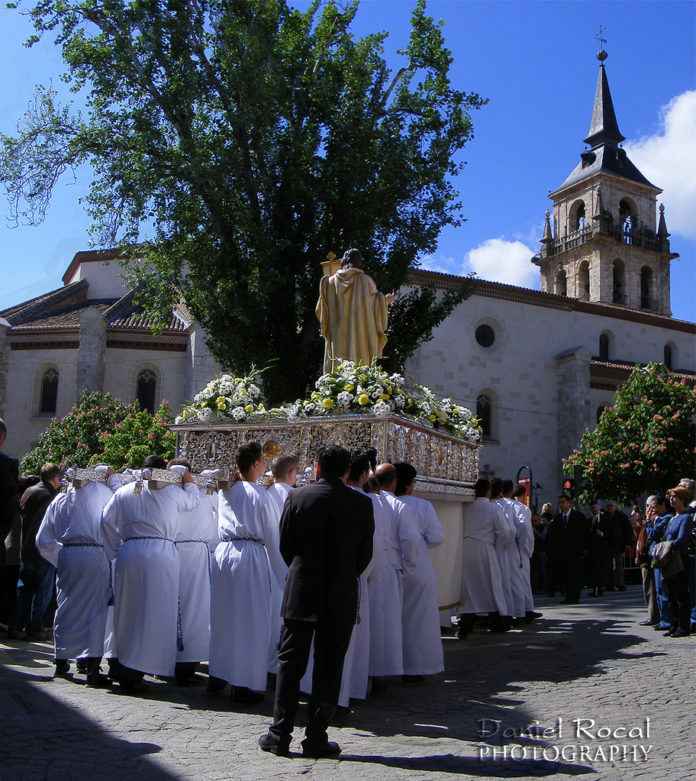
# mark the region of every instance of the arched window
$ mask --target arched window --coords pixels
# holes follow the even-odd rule
[[[137,399],[141,410],[145,410],[153,414],[155,409],[157,377],[154,371],[147,369],[140,372],[137,379]]]
[[[59,376],[59,372],[55,368],[50,368],[45,371],[42,377],[41,385],[39,410],[40,414],[55,415],[57,408],[57,403]]]
[[[653,272],[651,268],[646,266],[641,269],[640,285],[641,295],[641,308],[646,309],[653,309]]]
[[[610,357],[610,335],[607,333],[602,333],[599,338],[599,359],[603,361],[608,361]]]
[[[478,396],[476,403],[476,415],[480,422],[482,435],[486,439],[491,437],[492,431],[492,407],[490,397],[484,393]]]
[[[629,245],[633,243],[633,233],[637,225],[636,211],[632,203],[627,199],[622,199],[619,204],[619,211],[620,223],[623,235],[623,242]]]
[[[571,207],[570,216],[570,231],[575,232],[583,230],[586,226],[586,214],[584,201],[580,200],[575,202]]]
[[[567,296],[567,278],[565,270],[562,269],[557,272],[555,280],[555,294],[562,296]]]
[[[578,298],[585,301],[589,300],[590,294],[590,273],[589,264],[587,261],[583,261],[580,265],[578,272]]]
[[[613,295],[612,299],[614,304],[625,304],[625,271],[623,262],[619,259],[613,261]]]
[[[671,370],[674,368],[674,352],[672,344],[666,344],[664,347],[664,363],[665,367]]]

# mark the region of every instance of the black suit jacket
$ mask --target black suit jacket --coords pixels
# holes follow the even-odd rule
[[[547,549],[549,556],[557,560],[566,560],[577,558],[590,548],[591,536],[591,525],[587,518],[577,509],[572,508],[566,523],[564,521],[561,513],[557,514],[549,527],[547,539]]]
[[[46,511],[49,505],[58,492],[49,484],[41,481],[25,491],[20,501],[22,520],[22,530],[21,557],[22,561],[40,561],[41,557],[36,546],[36,536]]]
[[[0,452],[0,564],[5,562],[5,538],[11,531],[19,511],[18,495],[19,464],[17,460]]]
[[[623,552],[626,546],[631,545],[634,540],[633,530],[629,519],[624,513],[619,510],[615,510],[613,514],[604,512],[601,514],[600,521],[607,534],[610,550],[614,554],[618,554]]]
[[[340,481],[327,481],[322,479],[292,493],[286,501],[280,523],[280,552],[289,568],[282,605],[282,615],[285,619],[311,621],[331,619],[337,623],[355,623],[357,611],[358,577],[371,561],[373,547],[374,519],[372,502],[369,498],[347,487]]]

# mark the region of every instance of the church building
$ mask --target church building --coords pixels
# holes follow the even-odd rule
[[[670,370],[691,380],[696,379],[695,324],[670,317],[670,265],[679,255],[671,251],[663,205],[656,206],[660,188],[646,179],[625,152],[605,69],[606,51],[600,51],[596,91],[584,152],[567,178],[549,194],[554,211],[547,211],[539,255],[531,259],[541,272],[540,291],[486,281],[426,272],[415,272],[415,281],[444,288],[466,287],[468,297],[411,360],[410,372],[422,382],[476,410],[483,423],[482,474],[514,479],[521,466],[531,467],[539,500],[555,501],[562,482],[561,462],[578,444],[583,432],[594,425],[636,363],[663,362]]]
[[[408,375],[474,410],[483,422],[482,474],[513,479],[522,465],[531,468],[539,500],[555,500],[561,484],[561,460],[576,447],[583,432],[594,424],[635,364],[662,361],[672,371],[691,380],[696,376],[695,324],[670,317],[670,263],[679,256],[671,250],[664,209],[656,203],[661,190],[636,168],[624,149],[605,68],[606,53],[601,50],[595,98],[585,148],[572,172],[550,195],[553,212],[547,212],[539,254],[530,260],[540,268],[540,290],[420,270],[413,272],[411,282],[443,289],[465,287],[466,298],[408,363]],[[156,335],[123,281],[117,253],[109,251],[77,252],[63,277],[64,287],[0,312],[0,414],[9,420],[8,452],[22,454],[32,445],[53,417],[65,415],[84,389],[102,390],[151,410],[166,398],[175,411],[220,370],[205,344],[205,335],[184,308],[175,310],[167,327]]]

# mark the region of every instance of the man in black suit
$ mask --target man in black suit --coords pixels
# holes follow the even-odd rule
[[[288,754],[298,704],[300,681],[306,669],[311,645],[314,639],[314,671],[303,755],[315,757],[339,755],[341,747],[328,740],[327,728],[337,706],[344,660],[358,612],[358,577],[370,562],[373,548],[374,520],[371,499],[345,485],[350,465],[350,454],[344,448],[333,446],[323,449],[319,457],[317,472],[318,481],[292,493],[286,501],[280,523],[280,551],[289,568],[282,605],[284,624],[280,645],[273,723],[267,734],[258,739],[262,750],[284,756]]]
[[[582,586],[584,557],[590,546],[591,525],[582,513],[573,507],[573,502],[570,496],[564,494],[559,499],[559,512],[549,526],[547,538],[547,551],[555,571],[565,572],[565,595],[564,604],[574,604],[580,602],[580,593]]]
[[[606,509],[601,518],[601,523],[607,537],[609,550],[609,560],[608,573],[609,581],[606,585],[609,590],[625,591],[624,564],[625,548],[634,543],[634,535],[630,520],[622,511],[618,509],[614,501],[610,500],[606,504]]]
[[[0,619],[6,622],[10,631],[14,623],[15,599],[18,566],[6,556],[6,537],[19,528],[19,514],[18,491],[19,470],[18,461],[0,452]],[[0,451],[5,444],[7,433],[7,428],[4,420],[0,417]]]

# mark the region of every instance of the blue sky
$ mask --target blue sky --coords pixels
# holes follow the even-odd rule
[[[488,96],[490,104],[474,115],[475,137],[462,156],[468,163],[457,183],[464,203],[465,225],[443,232],[437,252],[425,261],[431,267],[458,273],[476,270],[480,276],[538,287],[536,271],[526,260],[536,243],[548,202],[546,194],[564,179],[576,163],[589,122],[597,68],[595,38],[599,24],[605,25],[609,56],[607,69],[619,121],[630,155],[652,182],[663,188],[673,249],[682,255],[673,265],[672,300],[675,317],[696,319],[692,304],[696,277],[696,3],[689,0],[653,2],[580,2],[429,0],[429,13],[445,22],[445,36],[454,56],[453,80],[456,86]],[[41,226],[10,228],[6,224],[7,205],[0,200],[0,262],[3,271],[0,308],[61,285],[61,276],[75,251],[89,247],[88,223],[78,200],[87,192],[88,171],[82,171],[76,181],[67,176],[57,190],[45,222]],[[31,32],[27,19],[3,7],[0,11],[0,68],[0,132],[12,132],[26,107],[36,83],[59,85],[61,62],[58,50],[47,41],[28,51],[21,43]],[[355,26],[356,34],[388,29],[387,55],[398,66],[397,50],[406,40],[412,0],[363,0]]]

